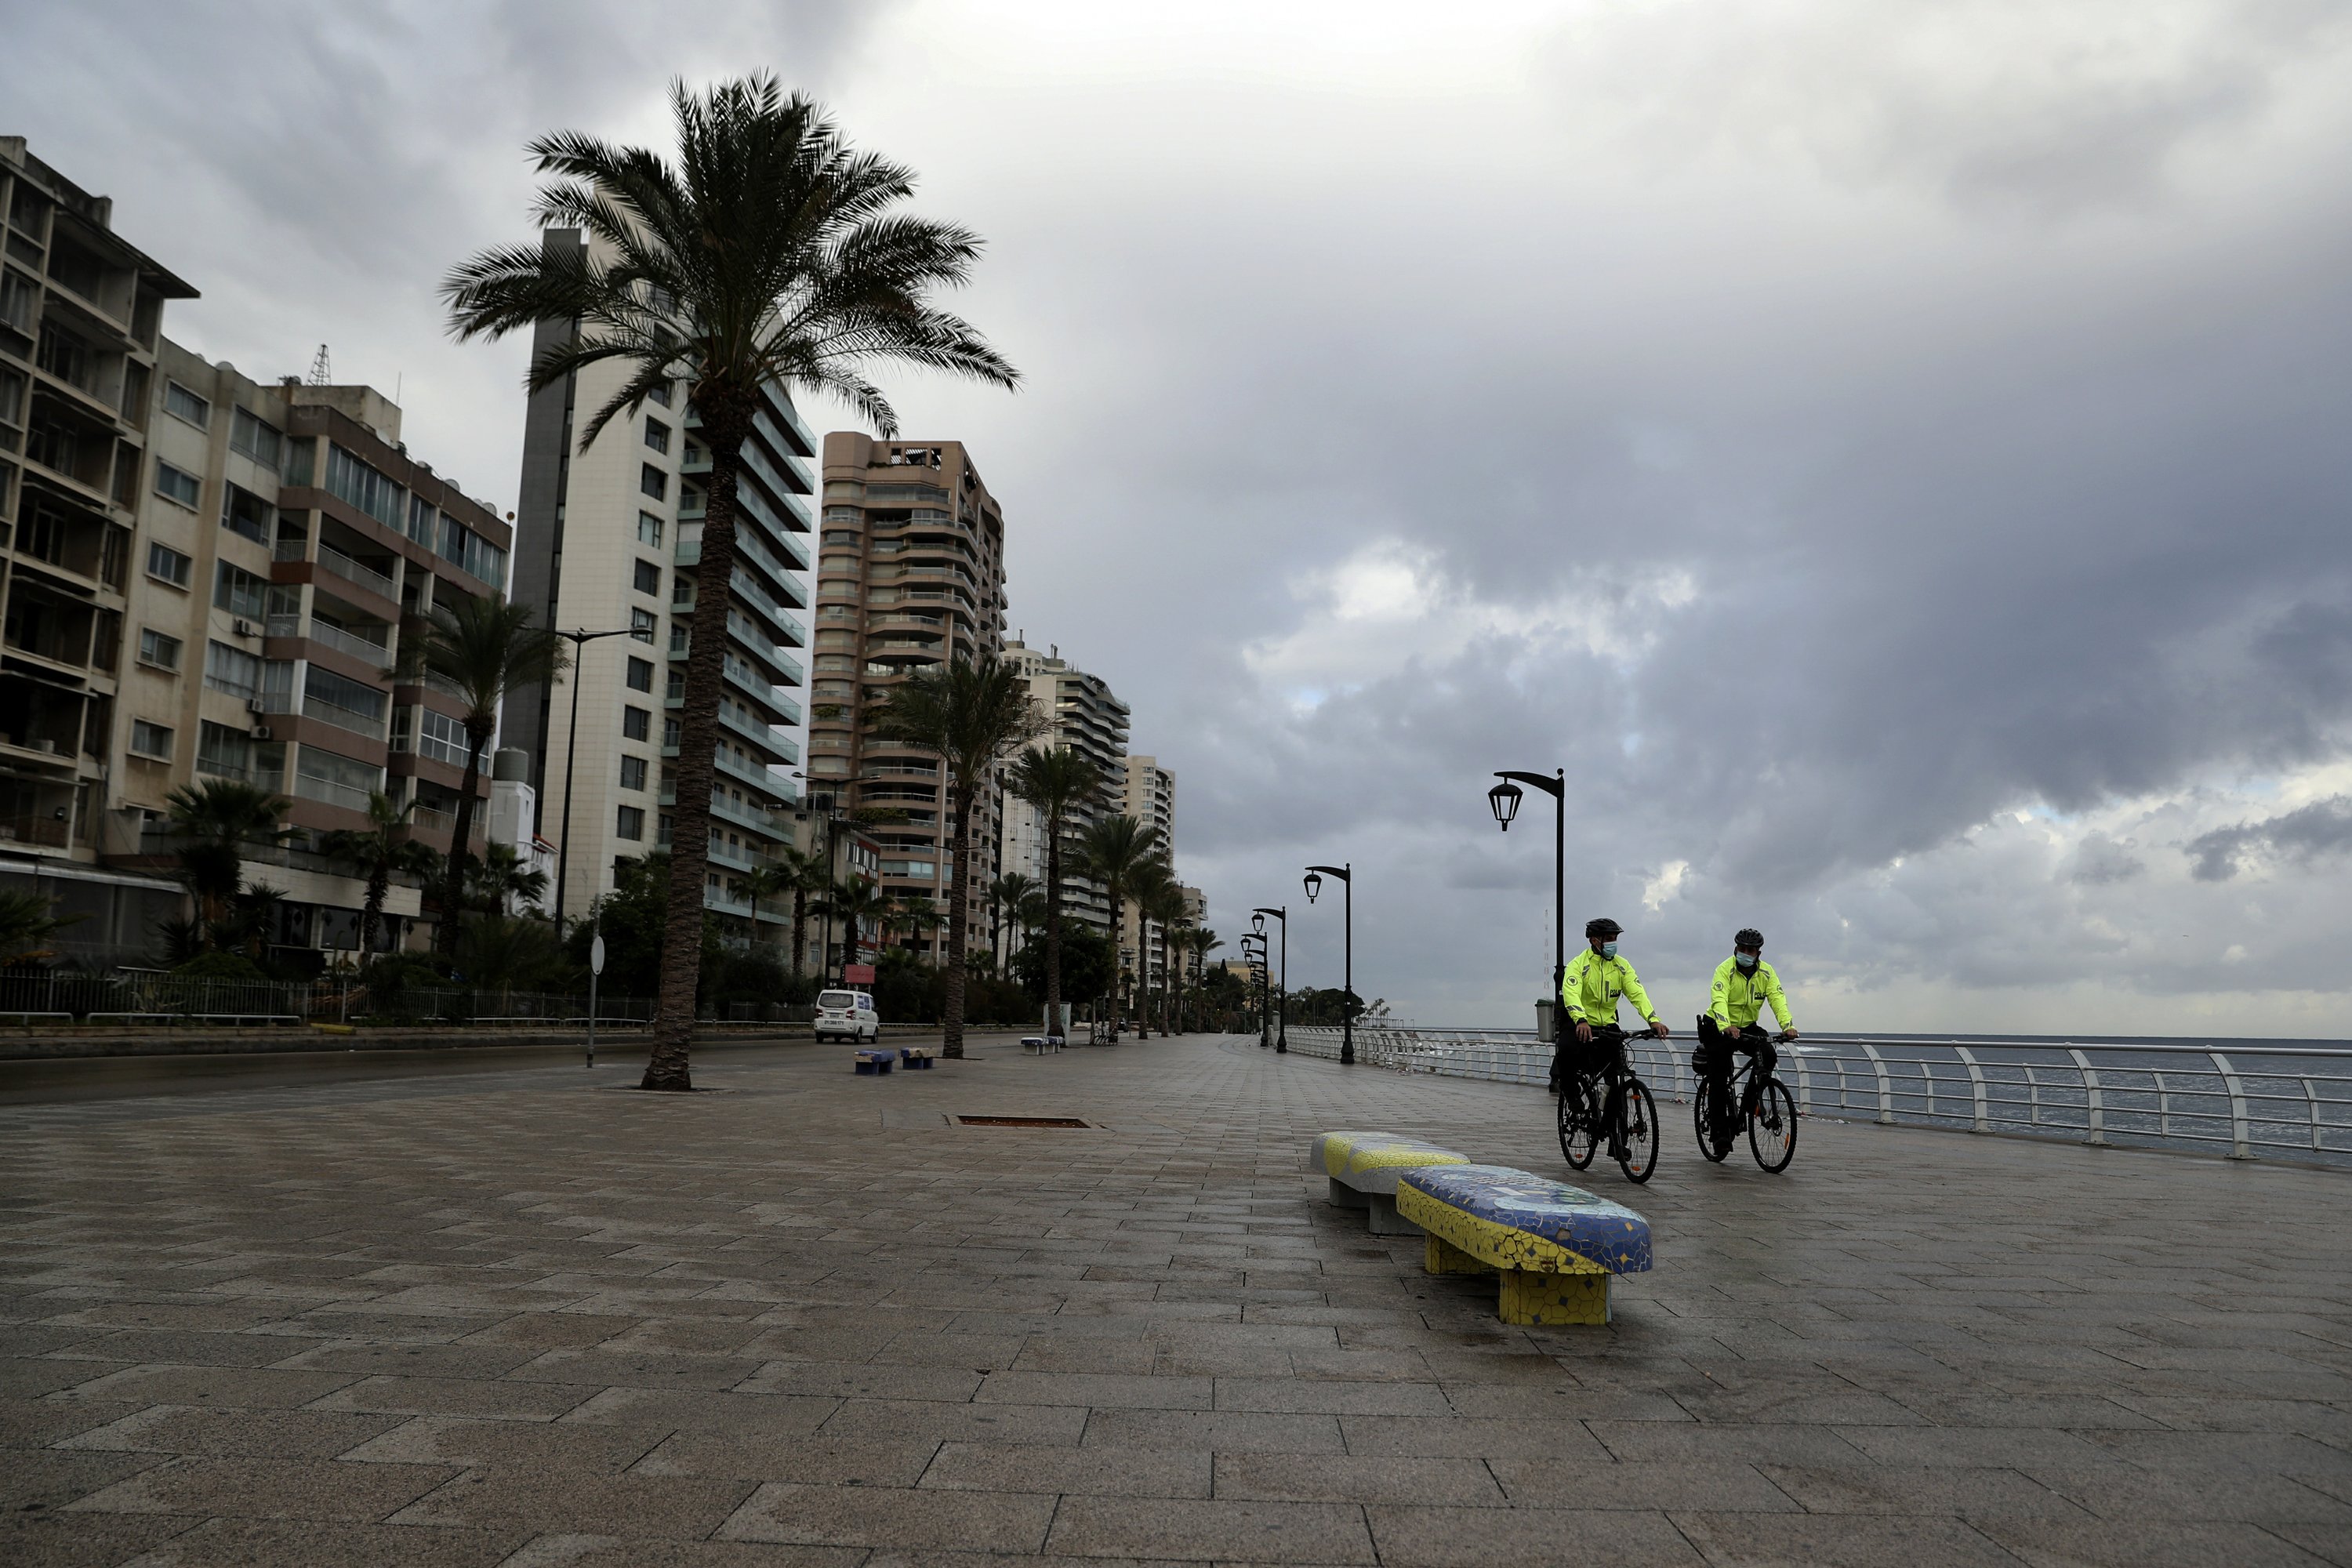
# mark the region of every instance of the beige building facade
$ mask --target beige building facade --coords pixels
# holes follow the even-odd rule
[[[1101,679],[1074,667],[1052,647],[1043,653],[1016,639],[1006,644],[1003,656],[1028,679],[1031,699],[1052,725],[1039,745],[1073,747],[1096,765],[1105,782],[1100,800],[1071,814],[1065,821],[1063,908],[1065,918],[1079,921],[1099,933],[1108,934],[1110,924],[1107,889],[1073,874],[1074,843],[1097,819],[1118,808],[1124,786],[1129,710]],[[1045,824],[1042,815],[1007,791],[1001,806],[1000,862],[1002,873],[1020,872],[1043,887],[1048,868]]]

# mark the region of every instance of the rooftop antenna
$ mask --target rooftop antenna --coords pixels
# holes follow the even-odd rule
[[[322,342],[319,347],[312,362],[309,374],[309,384],[315,386],[325,386],[331,384],[331,377],[328,345]]]

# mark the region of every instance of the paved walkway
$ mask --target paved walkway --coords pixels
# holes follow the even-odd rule
[[[1494,1321],[1492,1283],[1423,1276],[1417,1246],[1368,1237],[1299,1166],[1307,1136],[1337,1126],[1411,1129],[1496,1162],[1560,1171],[1536,1093],[1271,1056],[1247,1042],[1191,1038],[855,1079],[837,1048],[712,1057],[695,1098],[642,1096],[565,1068],[0,1108],[0,1563],[982,1566],[999,1555],[1444,1567],[1499,1563],[2352,1563],[2352,1188],[2342,1174],[1811,1121],[1786,1177],[1699,1162],[1677,1107],[1658,1180],[1638,1192],[1600,1169],[1591,1184],[1652,1216],[1660,1267],[1622,1288],[1612,1329],[1519,1331]],[[949,1113],[1079,1115],[1097,1131],[960,1130]]]

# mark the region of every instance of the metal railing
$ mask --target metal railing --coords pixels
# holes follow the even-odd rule
[[[78,1025],[103,1027],[166,1024],[199,1026],[296,1026],[314,1022],[372,1022],[412,1024],[459,1021],[473,1025],[585,1023],[588,999],[581,994],[414,986],[375,994],[355,978],[330,975],[304,984],[189,978],[154,971],[126,971],[110,974],[20,968],[0,970],[0,1026]],[[655,1015],[655,999],[599,995],[596,1007],[599,1024],[648,1023]]]
[[[1792,1089],[1801,1114],[2069,1140],[2096,1146],[2164,1146],[2219,1152],[2234,1159],[2281,1157],[2352,1165],[2352,1048],[2244,1040],[2196,1044],[2169,1041],[2050,1042],[1808,1036],[1801,1043],[1781,1046],[1779,1076]],[[1354,1031],[1358,1062],[1373,1067],[1537,1086],[1548,1083],[1552,1052],[1533,1032],[1360,1025]],[[1633,1065],[1659,1094],[1683,1100],[1696,1091],[1686,1034],[1664,1043],[1643,1036],[1628,1041]],[[1336,1059],[1341,1030],[1293,1025],[1287,1037],[1292,1053]]]
[[[381,596],[397,602],[398,593],[392,578],[380,571],[364,564],[340,549],[322,542],[318,548],[317,563],[350,582],[375,592]]]

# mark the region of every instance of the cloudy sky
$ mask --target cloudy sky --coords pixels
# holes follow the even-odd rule
[[[449,345],[432,288],[454,259],[523,231],[529,136],[552,127],[658,142],[665,82],[767,66],[830,103],[854,138],[922,170],[920,209],[980,229],[991,253],[961,304],[1027,373],[1017,396],[893,377],[908,435],[967,439],[1007,510],[1015,626],[1108,679],[1136,710],[1136,742],[1178,772],[1180,861],[1231,940],[1253,903],[1291,903],[1293,982],[1337,983],[1338,911],[1304,906],[1297,868],[1344,858],[1359,868],[1358,986],[1427,1023],[1522,1023],[1548,977],[1548,801],[1497,835],[1483,798],[1491,769],[1568,767],[1570,921],[1612,913],[1671,1020],[1686,1024],[1733,927],[1761,925],[1809,1026],[1856,1029],[2352,1036],[2352,26],[2335,0],[1953,0],[1928,7],[1847,0],[1565,0],[1546,5],[752,4],[0,4],[18,59],[1,129],[116,203],[117,226],[204,290],[168,330],[257,375],[299,371],[325,341],[338,377],[400,389],[412,447],[504,508],[515,491],[522,350]]]

